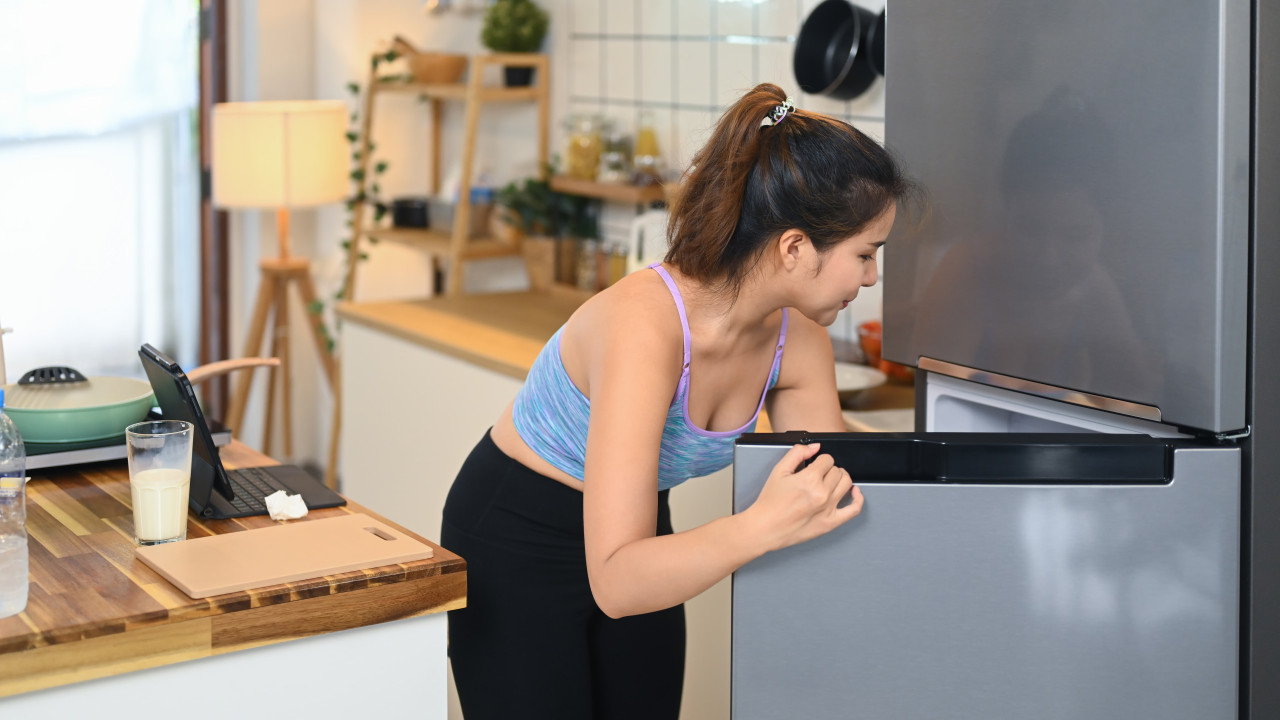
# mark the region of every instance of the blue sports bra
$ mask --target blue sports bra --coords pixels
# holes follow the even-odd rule
[[[513,424],[527,445],[550,464],[577,479],[583,480],[590,401],[573,383],[564,367],[560,352],[563,325],[540,352],[513,404]],[[787,333],[787,312],[783,313],[780,333],[769,376],[754,415],[747,424],[733,431],[715,432],[696,427],[688,418],[691,347],[691,336],[682,297],[667,271],[657,263],[651,266],[663,279],[675,300],[683,330],[683,368],[678,388],[669,408],[660,444],[658,488],[664,491],[690,478],[710,474],[731,464],[735,439],[742,434],[754,430],[767,393],[776,384]]]

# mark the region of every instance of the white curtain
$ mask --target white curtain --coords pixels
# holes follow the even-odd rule
[[[196,108],[198,100],[197,0],[5,0],[0,3],[0,324],[14,330],[3,338],[8,382],[15,382],[24,371],[47,365],[69,365],[87,374],[142,375],[136,352],[144,341],[163,348],[189,367],[196,356],[198,335],[199,184]]]

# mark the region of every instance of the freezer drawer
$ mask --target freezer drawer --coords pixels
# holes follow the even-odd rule
[[[1144,484],[1107,480],[985,484],[976,479],[941,482],[912,477],[887,482],[865,474],[856,479],[867,497],[864,512],[844,527],[808,543],[764,556],[739,570],[733,577],[732,716],[737,720],[786,717],[827,718],[990,720],[1000,718],[1201,720],[1237,717],[1240,509],[1240,458],[1238,449],[1193,447],[1182,441],[1149,440],[1169,449],[1169,480]],[[748,508],[793,437],[757,435],[739,441],[734,464],[734,512]],[[876,453],[868,444],[823,436],[823,448],[845,466],[849,453]],[[1027,440],[1052,445],[1053,435],[1035,435]]]

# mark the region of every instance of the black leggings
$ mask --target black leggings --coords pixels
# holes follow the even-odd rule
[[[585,561],[582,493],[531,470],[505,455],[486,434],[467,458],[450,490],[444,507],[441,545],[467,560],[467,608],[448,612],[449,654],[462,709],[467,720],[554,718],[558,720],[676,719],[679,714],[684,671],[685,625],[683,606],[638,616],[612,620],[596,606],[590,590]],[[672,533],[666,491],[659,493],[658,535]]]

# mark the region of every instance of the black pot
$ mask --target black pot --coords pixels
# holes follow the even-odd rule
[[[862,94],[875,81],[876,73],[871,63],[864,58],[869,52],[868,34],[876,18],[875,13],[844,0],[825,0],[815,7],[803,24],[797,40],[793,63],[795,77],[803,92],[847,100]]]
[[[505,85],[508,87],[523,87],[531,85],[534,68],[530,67],[504,67],[504,74]]]
[[[867,36],[868,51],[866,57],[876,75],[885,76],[885,11],[882,10],[873,22]]]
[[[394,226],[400,228],[429,228],[429,219],[427,205],[427,199],[423,197],[403,197],[394,199],[392,203],[392,218]]]

